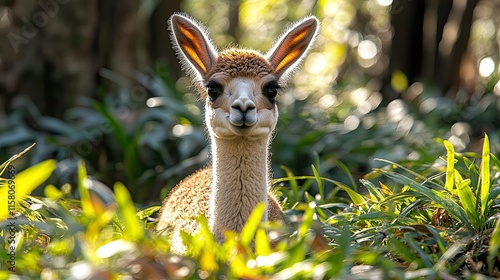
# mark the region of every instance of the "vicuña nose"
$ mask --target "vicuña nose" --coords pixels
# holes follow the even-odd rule
[[[235,100],[231,106],[233,108],[239,110],[243,113],[245,113],[249,110],[255,109],[255,104],[250,99],[246,98],[242,98]]]

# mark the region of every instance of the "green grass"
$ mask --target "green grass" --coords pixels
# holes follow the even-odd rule
[[[0,231],[4,238],[0,242],[0,279],[8,278],[10,273],[21,275],[26,279],[62,279],[80,277],[111,279],[127,276],[142,279],[166,278],[173,279],[217,279],[224,276],[230,279],[338,279],[349,275],[358,279],[448,279],[452,277],[482,279],[500,277],[500,227],[498,206],[500,173],[500,161],[491,153],[489,140],[485,134],[482,154],[457,153],[448,141],[442,141],[447,153],[431,162],[416,166],[409,162],[404,164],[378,159],[385,167],[374,170],[357,184],[352,180],[351,186],[322,176],[316,166],[312,166],[312,176],[297,176],[284,166],[286,176],[273,181],[283,198],[287,221],[285,226],[259,222],[264,210],[263,205],[257,207],[241,234],[227,233],[226,243],[218,244],[209,230],[206,218],[198,218],[203,228],[196,236],[183,235],[188,245],[187,256],[176,256],[169,253],[169,237],[154,234],[155,221],[152,215],[159,209],[158,205],[143,207],[134,204],[126,187],[118,181],[113,188],[113,194],[104,191],[87,176],[87,171],[83,163],[79,162],[77,186],[45,186],[45,196],[29,196],[30,192],[45,181],[57,166],[54,161],[43,162],[16,174],[9,169],[21,155],[16,155],[0,166],[1,177],[0,200],[2,205],[14,198],[18,207],[12,212],[0,209]],[[9,198],[8,193],[10,175],[15,176],[16,196]],[[15,272],[11,271],[11,257],[8,252],[15,251]],[[344,172],[350,173],[342,164]]]

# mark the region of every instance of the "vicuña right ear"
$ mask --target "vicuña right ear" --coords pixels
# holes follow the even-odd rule
[[[206,30],[203,26],[199,25],[193,20],[186,16],[179,14],[173,14],[169,21],[170,28],[172,32],[172,43],[174,48],[178,53],[179,58],[188,69],[197,74],[201,78],[205,78],[212,67],[217,57],[217,51],[210,41],[206,34]]]
[[[307,52],[317,35],[319,28],[319,21],[313,16],[309,16],[293,24],[291,28],[288,29],[268,52],[266,56],[275,69],[275,74],[278,78],[286,75],[286,73],[290,73],[298,64]]]

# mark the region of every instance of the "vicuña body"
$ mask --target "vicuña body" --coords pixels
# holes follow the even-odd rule
[[[182,230],[192,234],[198,231],[199,225],[195,218],[204,213],[208,217],[210,228],[218,241],[222,241],[226,230],[240,232],[254,209],[260,202],[265,202],[266,210],[263,220],[279,221],[283,219],[280,205],[270,189],[269,145],[278,120],[278,112],[275,99],[280,88],[280,83],[298,64],[313,42],[319,28],[319,21],[314,17],[307,17],[291,26],[265,55],[253,50],[231,48],[219,52],[209,39],[205,28],[190,17],[180,14],[174,14],[169,21],[173,45],[184,68],[191,74],[197,89],[205,103],[205,120],[211,143],[211,167],[200,170],[179,183],[163,203],[157,230],[172,232],[172,251],[183,252],[185,248],[179,233]]]

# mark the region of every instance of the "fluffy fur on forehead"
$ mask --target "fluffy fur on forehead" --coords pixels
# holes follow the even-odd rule
[[[219,55],[216,60],[213,67],[208,74],[207,78],[216,73],[223,72],[227,74],[231,77],[243,76],[262,77],[266,75],[274,73],[274,69],[268,61],[258,52],[251,50],[230,48],[232,49],[223,50]]]

